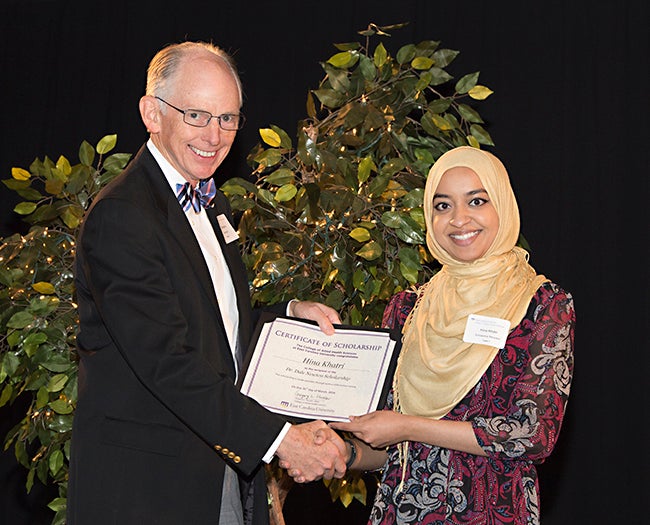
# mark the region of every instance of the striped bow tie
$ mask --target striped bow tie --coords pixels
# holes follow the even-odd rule
[[[176,185],[178,201],[186,212],[193,208],[196,213],[200,213],[201,207],[209,207],[216,194],[216,185],[213,179],[211,178],[200,181],[194,189],[189,182]]]

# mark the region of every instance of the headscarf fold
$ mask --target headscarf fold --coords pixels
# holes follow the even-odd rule
[[[476,384],[493,360],[499,349],[485,345],[462,342],[468,315],[475,314],[509,320],[511,330],[523,319],[533,295],[546,278],[537,274],[528,263],[528,253],[516,245],[519,236],[520,222],[518,207],[505,167],[498,158],[488,152],[467,145],[447,151],[432,166],[427,179],[424,197],[424,212],[427,230],[426,237],[428,250],[443,266],[420,290],[416,304],[404,327],[402,349],[394,380],[395,409],[403,413],[439,419],[448,413]],[[499,220],[498,232],[492,244],[483,257],[470,263],[457,260],[438,243],[433,234],[433,197],[443,174],[453,167],[467,167],[476,173],[496,210]]]

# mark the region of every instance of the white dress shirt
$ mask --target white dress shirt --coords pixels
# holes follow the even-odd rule
[[[199,244],[210,273],[234,362],[237,376],[240,372],[235,353],[237,344],[239,321],[239,313],[237,308],[228,308],[224,306],[236,305],[237,301],[233,281],[219,242],[205,210],[202,207],[198,213],[192,208],[185,214]],[[176,194],[176,185],[187,182],[173,166],[164,157],[150,138],[147,143],[147,147],[162,170],[172,190]],[[278,447],[291,425],[287,422],[263,458],[264,462],[269,463]]]

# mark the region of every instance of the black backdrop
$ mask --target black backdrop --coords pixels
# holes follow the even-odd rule
[[[398,44],[432,39],[461,52],[450,72],[481,71],[480,81],[496,92],[478,107],[497,146],[493,150],[506,162],[519,199],[523,232],[532,246],[531,261],[536,268],[573,293],[577,310],[576,373],[565,425],[554,455],[540,468],[544,525],[649,523],[641,510],[648,469],[648,280],[646,274],[648,247],[648,147],[649,13],[647,1],[441,2],[430,0],[358,0],[250,2],[114,0],[106,2],[67,0],[4,0],[0,9],[0,179],[9,178],[11,166],[27,167],[35,157],[67,155],[74,163],[81,140],[95,142],[105,134],[118,133],[118,150],[134,153],[146,137],[136,109],[149,59],[163,44],[188,39],[209,39],[235,53],[245,88],[248,122],[219,173],[220,179],[249,173],[243,157],[258,141],[257,129],[274,123],[293,134],[297,121],[305,116],[304,103],[307,90],[316,87],[323,74],[318,63],[336,52],[331,43],[353,40],[368,23],[387,24],[408,21],[408,27],[394,33],[386,45],[396,53]],[[24,473],[7,451],[0,458],[0,522],[14,525],[47,523],[52,515],[41,508],[52,494],[38,484],[29,496],[23,494]],[[363,523],[368,510],[355,502],[350,512],[328,504],[319,484],[311,488],[295,488],[287,503],[287,523]],[[11,211],[17,199],[5,189],[0,189],[0,237],[25,228]],[[2,435],[17,421],[22,407],[4,407],[0,413]]]

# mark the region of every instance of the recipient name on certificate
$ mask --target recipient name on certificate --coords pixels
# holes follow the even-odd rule
[[[268,409],[301,420],[322,419],[328,421],[347,421],[350,415],[360,415],[376,410],[386,391],[385,387],[389,371],[393,369],[395,344],[388,330],[337,326],[334,334],[330,336],[325,334],[312,322],[278,316],[272,321],[261,324],[254,350],[243,381],[241,391]]]

